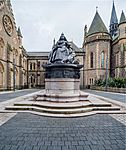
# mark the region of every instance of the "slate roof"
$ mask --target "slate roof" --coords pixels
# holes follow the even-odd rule
[[[27,55],[31,57],[43,57],[41,56],[45,57],[49,57],[48,56],[50,52],[46,51],[48,52],[38,52],[32,51],[34,52],[27,52]],[[72,47],[75,52],[81,52],[82,50],[82,49],[77,47],[71,40],[69,43],[69,45],[70,43]]]
[[[87,34],[87,36],[88,36],[95,33],[108,33],[108,31],[105,25],[100,16],[98,12],[96,10],[96,13],[91,25]]]
[[[69,43],[72,47],[74,51],[81,51],[80,48],[79,48],[75,45],[76,44],[72,42],[74,41],[70,41]]]
[[[113,6],[111,15],[110,24],[110,25],[113,24],[118,24],[118,21],[115,8],[114,2],[113,1]]]
[[[49,53],[50,52],[27,52],[28,56],[29,56],[33,57],[31,56],[35,57],[39,57],[44,56],[48,57]]]
[[[119,24],[124,23],[126,23],[126,18],[124,12],[122,11]]]

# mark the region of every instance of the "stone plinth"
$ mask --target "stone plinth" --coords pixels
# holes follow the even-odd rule
[[[45,79],[45,84],[46,94],[52,94],[65,95],[63,94],[67,95],[70,95],[75,96],[73,95],[78,95],[79,93],[80,80],[78,79],[62,78],[55,78],[51,79]]]
[[[73,64],[52,64],[48,65],[44,65],[44,67],[46,70],[45,79],[45,83],[46,99],[50,100],[51,101],[77,101],[79,100],[80,92],[80,68],[82,67],[81,65]]]

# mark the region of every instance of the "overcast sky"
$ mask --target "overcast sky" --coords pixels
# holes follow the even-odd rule
[[[98,6],[98,11],[105,24],[108,29],[110,20],[111,13],[113,0],[11,0],[14,13],[17,26],[20,26],[22,32],[23,38],[23,44],[27,51],[50,51],[53,43],[53,39],[54,39],[58,40],[61,33],[63,32],[68,40],[69,41],[73,41],[78,47],[82,47],[83,37],[83,31],[85,24],[88,25],[88,30],[96,12],[96,6]],[[120,18],[120,14],[123,9],[126,16],[126,0],[115,0],[115,5],[118,18],[118,21]]]

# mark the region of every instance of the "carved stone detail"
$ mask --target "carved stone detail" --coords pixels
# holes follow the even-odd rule
[[[13,25],[11,19],[8,15],[4,15],[3,18],[3,25],[5,30],[9,36],[11,36],[13,32]]]

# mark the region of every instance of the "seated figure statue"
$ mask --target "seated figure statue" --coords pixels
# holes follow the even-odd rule
[[[72,48],[70,44],[68,42],[66,38],[63,33],[62,33],[60,37],[60,38],[56,44],[54,44],[54,45],[51,52],[50,51],[49,58],[49,63],[73,63],[75,62],[74,57],[75,59],[75,53],[74,53]]]

